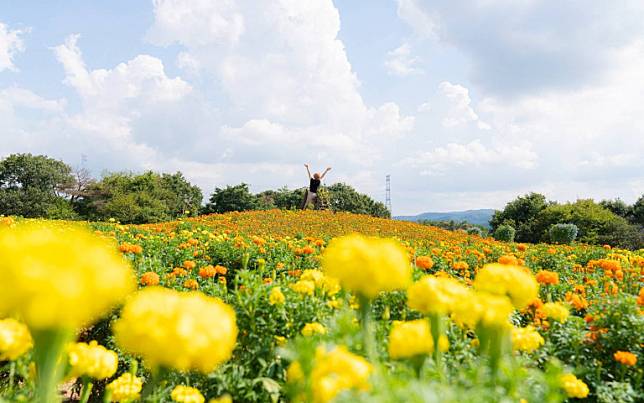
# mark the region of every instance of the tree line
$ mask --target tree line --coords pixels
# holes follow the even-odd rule
[[[81,168],[74,169],[64,162],[43,155],[21,154],[12,154],[0,161],[0,215],[11,215],[35,218],[100,221],[114,219],[122,223],[152,223],[201,214],[276,208],[283,209],[297,209],[301,203],[305,188],[291,190],[285,187],[277,190],[268,190],[253,195],[246,184],[242,184],[215,189],[206,204],[202,206],[203,196],[200,188],[192,184],[179,172],[172,174],[147,171],[142,173],[120,172],[107,172],[99,179],[93,177],[87,169]],[[337,183],[325,188],[330,208],[336,211],[345,211],[382,217],[389,217],[389,212],[382,203],[372,200],[369,196],[359,193],[349,185]]]
[[[575,240],[591,244],[605,244],[630,249],[644,249],[644,194],[634,204],[629,205],[619,199],[596,202],[591,199],[581,199],[574,202],[562,203],[547,200],[544,195],[534,192],[519,197],[509,202],[503,210],[496,211],[490,222],[491,231],[497,239],[534,243],[543,242],[569,243]]]

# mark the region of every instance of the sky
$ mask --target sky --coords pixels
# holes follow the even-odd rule
[[[327,183],[344,182],[382,202],[385,198],[385,175],[391,175],[391,198],[394,215],[482,208],[501,208],[514,197],[534,190],[560,202],[582,198],[636,200],[644,191],[644,23],[644,1],[571,0],[563,2],[541,0],[160,0],[145,1],[115,0],[4,0],[0,2],[0,159],[13,153],[45,154],[75,166],[84,165],[98,176],[107,171],[180,171],[208,195],[217,187],[244,182],[255,192],[283,186],[294,188],[308,185],[304,162],[318,172],[330,165]]]

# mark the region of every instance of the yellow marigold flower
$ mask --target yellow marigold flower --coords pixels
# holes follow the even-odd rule
[[[631,352],[617,351],[613,356],[615,360],[616,361],[624,365],[629,366],[634,366],[637,362],[637,356]]]
[[[474,287],[479,290],[498,295],[507,295],[518,310],[523,309],[533,300],[538,296],[538,284],[533,276],[525,269],[519,266],[507,265],[496,263],[485,265],[479,272],[474,281]]]
[[[30,333],[26,325],[12,318],[8,318],[6,319],[0,320],[0,361],[8,360],[13,361],[31,349],[33,345],[33,341]]]
[[[418,319],[418,320],[402,322],[403,321],[394,321],[389,336],[389,343],[388,348],[389,356],[393,359],[406,358],[411,357],[416,355],[429,354],[434,351],[434,342],[430,330],[429,322],[425,319]]]
[[[317,334],[326,334],[326,329],[322,324],[315,322],[311,323],[306,323],[301,332],[303,336],[311,336]]]
[[[72,344],[68,347],[68,361],[71,368],[70,377],[80,377],[85,376],[99,380],[109,378],[116,372],[118,364],[118,355],[113,351],[109,350],[102,346],[98,345],[97,341],[92,341],[88,344],[83,342]]]
[[[561,385],[565,392],[568,397],[575,398],[585,398],[589,393],[589,389],[587,385],[581,380],[577,378],[572,374],[563,374],[560,378]]]
[[[315,283],[316,285],[321,281],[324,276],[324,272],[323,274],[320,270],[308,269],[304,270],[300,277],[300,280],[311,281]]]
[[[180,292],[157,287],[151,287],[139,291],[125,304],[121,316],[115,323],[113,327],[117,342],[125,351],[142,356],[151,367],[164,366],[183,371],[195,369],[205,373],[210,372],[223,362],[229,359],[234,348],[238,331],[233,309],[218,299],[209,297],[199,292]]]
[[[269,303],[272,305],[281,305],[285,303],[285,297],[283,293],[281,291],[280,287],[273,287],[270,292],[269,297]]]
[[[278,346],[282,346],[286,344],[287,340],[284,336],[277,336],[278,335],[274,336],[274,338],[275,341]]]
[[[338,346],[327,352],[324,347],[319,347],[317,351],[313,370],[311,374],[312,383],[312,390],[315,403],[325,403],[331,401],[341,392],[349,389],[368,390],[370,386],[369,383],[369,377],[372,370],[372,366],[365,359],[350,352],[343,346]]]
[[[298,382],[304,378],[304,374],[301,366],[299,362],[295,361],[291,363],[287,369],[286,376],[286,380],[291,383]]]
[[[311,281],[305,280],[299,280],[299,281],[291,285],[290,288],[294,290],[296,292],[303,295],[313,295],[313,294],[315,290],[315,283]]]
[[[324,276],[320,281],[319,286],[324,292],[327,296],[332,296],[338,293],[341,289],[339,281],[335,278],[327,276]]]
[[[208,403],[233,403],[232,397],[230,395],[226,394],[217,398],[213,398],[208,401]]]
[[[67,328],[74,329],[90,323],[106,313],[134,289],[135,278],[126,261],[117,253],[116,246],[77,226],[63,227],[59,225],[40,223],[25,223],[12,228],[0,229],[0,306],[0,315],[15,315],[23,319],[31,329]]]
[[[453,307],[464,299],[468,298],[471,293],[467,288],[456,280],[451,278],[438,277],[429,275],[425,276],[408,288],[407,293],[409,307],[425,314],[433,313],[440,314],[447,314],[451,312]]]
[[[477,324],[489,327],[510,327],[509,318],[514,309],[509,297],[480,292],[470,293],[470,297],[461,301],[455,305],[452,317],[456,322],[467,326],[471,328],[475,328]]]
[[[171,397],[173,401],[183,403],[204,403],[205,399],[201,392],[197,389],[192,387],[182,385],[178,385],[171,391]]]
[[[114,402],[121,402],[137,400],[139,399],[143,384],[141,378],[135,376],[130,373],[125,373],[107,385],[106,390],[110,393],[111,397],[110,400]]]
[[[530,326],[523,328],[513,328],[511,335],[512,341],[512,345],[514,350],[522,351],[531,352],[542,346],[545,342],[543,338],[532,326]]]
[[[569,310],[563,304],[556,302],[555,303],[549,302],[550,303],[545,303],[541,309],[546,315],[548,317],[563,323],[566,321],[569,315]]]
[[[323,254],[322,265],[325,274],[338,279],[343,287],[369,298],[374,298],[382,291],[388,291],[406,288],[411,281],[411,265],[407,251],[396,240],[364,236],[355,234],[332,239]]]

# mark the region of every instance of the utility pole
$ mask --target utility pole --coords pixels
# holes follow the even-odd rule
[[[385,205],[389,212],[392,213],[391,198],[390,176],[388,173],[386,176],[386,196]]]

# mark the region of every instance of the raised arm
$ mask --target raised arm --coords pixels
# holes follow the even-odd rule
[[[308,164],[304,164],[304,165],[306,168],[308,175],[309,179],[311,179],[311,174],[309,169],[309,165]]]
[[[327,172],[331,170],[331,167],[327,167],[323,173],[322,174],[320,178],[323,179]]]

